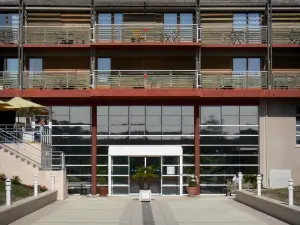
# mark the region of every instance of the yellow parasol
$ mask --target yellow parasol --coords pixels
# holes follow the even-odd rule
[[[6,109],[20,109],[24,108],[39,109],[44,109],[45,107],[45,106],[29,101],[19,97],[14,97],[14,98],[8,101],[9,106],[5,106]]]

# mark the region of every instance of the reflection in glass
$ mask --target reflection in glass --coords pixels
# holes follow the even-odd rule
[[[162,194],[165,195],[179,195],[180,193],[179,194],[180,190],[180,187],[179,187],[173,186],[175,187],[162,187]]]

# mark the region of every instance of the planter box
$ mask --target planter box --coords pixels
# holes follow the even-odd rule
[[[150,202],[151,200],[151,190],[140,190],[139,195],[139,201],[142,202]]]

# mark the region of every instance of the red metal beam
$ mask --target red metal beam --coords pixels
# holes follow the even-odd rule
[[[201,89],[185,88],[153,89],[132,89],[105,88],[101,89],[75,90],[51,90],[29,89],[24,90],[14,89],[8,89],[0,91],[0,98],[9,98],[17,96],[26,98],[53,99],[86,99],[97,100],[101,99],[102,101],[107,100],[157,100],[161,99],[186,100],[188,99],[193,100],[229,98],[234,99],[250,99],[273,98],[300,98],[300,89],[292,89],[288,90],[274,89],[272,90],[264,89]]]
[[[23,47],[26,48],[90,48],[90,44],[24,44]]]
[[[1,43],[0,46],[0,48],[16,48],[19,46],[16,44],[5,44]]]
[[[91,46],[96,47],[114,48],[125,47],[160,47],[200,47],[201,45],[201,43],[197,42],[131,42],[100,42],[96,43],[91,43]]]
[[[204,48],[267,48],[267,44],[202,44],[201,47]]]
[[[272,47],[275,48],[300,48],[300,44],[273,44]]]

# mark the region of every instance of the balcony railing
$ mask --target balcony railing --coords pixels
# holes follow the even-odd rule
[[[17,72],[0,71],[0,90],[14,88],[18,88],[19,84],[18,77],[18,72],[16,71]]]
[[[0,43],[3,44],[18,44],[19,34],[19,27],[7,26],[0,26]]]
[[[88,89],[90,86],[90,75],[88,71],[53,71],[29,72],[27,71],[23,73],[23,87],[26,88],[52,89]]]
[[[26,44],[90,44],[90,26],[24,26],[24,39]]]
[[[201,39],[202,43],[207,44],[263,44],[267,43],[267,28],[263,26],[261,27],[249,27],[245,28],[233,27],[225,27],[219,26],[221,27],[207,27],[201,28]]]
[[[94,78],[95,86],[100,87],[123,88],[171,88],[191,88],[196,87],[197,81],[197,70],[146,70],[148,71],[140,70],[98,70],[93,72],[95,76]]]
[[[300,88],[300,70],[294,70],[296,71],[290,70],[286,71],[273,71],[273,88],[282,88],[287,89]]]
[[[298,27],[294,26],[296,27],[277,27],[273,28],[273,43],[278,44],[300,44],[300,29],[299,25]]]
[[[200,81],[199,80],[200,84],[199,86],[203,88],[217,88],[215,89],[222,88],[226,89],[239,88],[266,88],[267,86],[267,72],[265,71],[252,72],[250,71],[203,71],[201,72]]]
[[[94,34],[95,38],[95,42],[199,42],[199,29],[196,24],[187,24],[189,25],[181,24],[174,25],[158,24],[123,24],[119,25],[103,24],[96,24]]]

